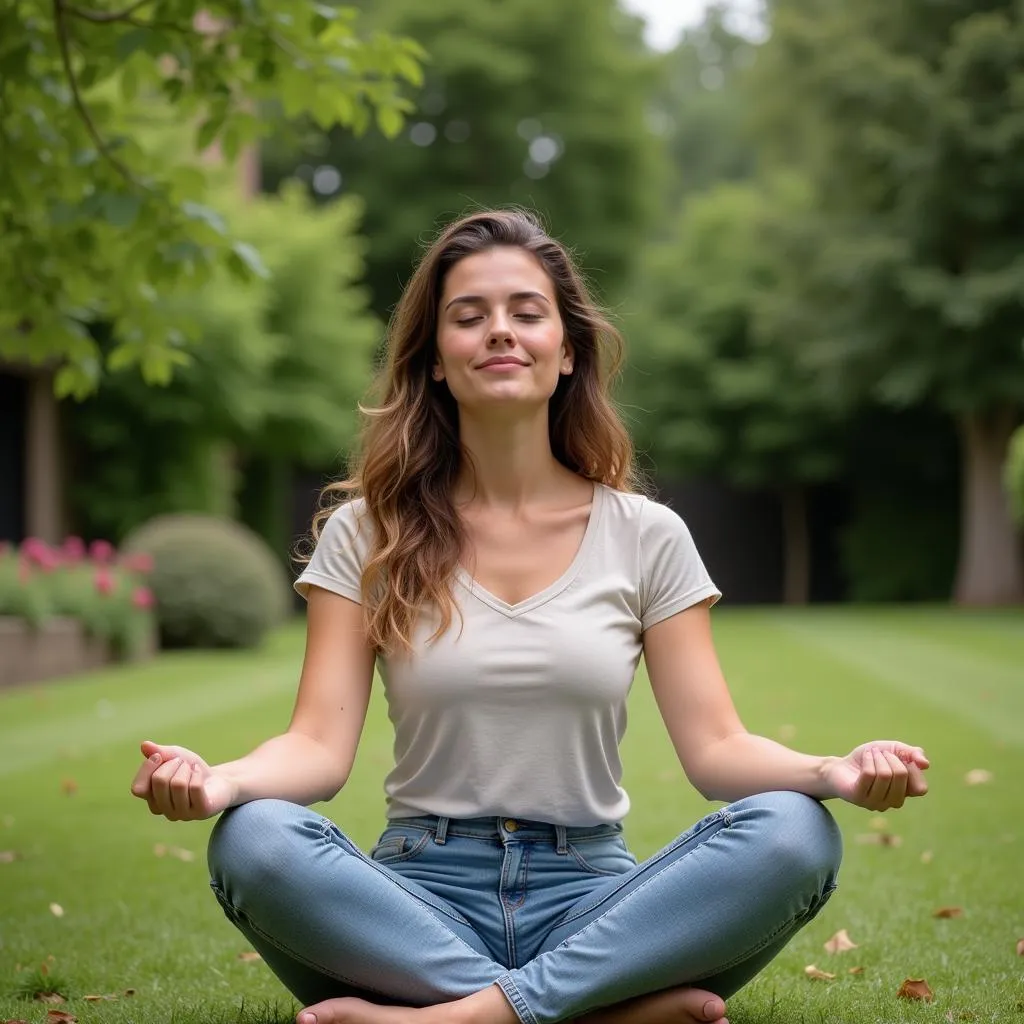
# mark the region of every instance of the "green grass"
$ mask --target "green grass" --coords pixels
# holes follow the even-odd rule
[[[883,819],[901,845],[883,847],[858,841],[872,831],[872,814],[833,804],[848,847],[839,890],[824,911],[761,976],[730,1002],[730,1020],[737,1024],[977,1020],[1024,1023],[1024,961],[1014,951],[1024,928],[1024,615],[888,610],[722,611],[715,614],[716,636],[737,703],[749,727],[812,752],[842,752],[869,738],[901,737],[924,746],[933,760],[931,795]],[[285,1024],[294,1003],[261,963],[237,959],[246,947],[207,891],[204,851],[210,823],[172,823],[154,817],[127,793],[142,737],[184,744],[215,760],[236,756],[286,724],[301,656],[301,628],[292,626],[255,654],[166,655],[151,663],[14,692],[0,698],[0,851],[16,851],[17,860],[0,863],[0,1017],[44,1022],[47,1006],[18,996],[44,983],[66,993],[69,1009],[84,1023]],[[634,808],[626,822],[633,851],[646,856],[702,814],[706,805],[682,781],[647,687],[638,679],[624,755]],[[381,702],[375,698],[352,780],[327,810],[360,844],[369,845],[381,828],[381,781],[390,761],[390,737]],[[936,995],[930,1005],[897,1000],[894,994],[907,976],[927,978]],[[861,948],[829,956],[821,945],[843,927]],[[809,982],[802,970],[810,962],[839,975],[834,982]],[[963,776],[974,767],[992,771],[991,783],[968,787]],[[83,995],[122,993],[130,987],[137,994],[114,1001],[85,1003]],[[157,843],[192,852],[192,861],[154,854]],[[962,906],[962,918],[938,921],[931,915],[940,906]],[[51,902],[64,908],[62,918],[49,912]]]

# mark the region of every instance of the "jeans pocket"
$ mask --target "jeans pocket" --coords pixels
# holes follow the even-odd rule
[[[411,836],[403,832],[388,829],[384,832],[378,842],[371,850],[369,855],[372,860],[385,866],[410,860],[422,853],[431,838],[431,833],[424,831],[419,836]]]
[[[601,876],[617,876],[629,871],[636,867],[637,862],[625,845],[624,841],[618,837],[611,837],[568,844],[568,851],[581,869],[590,874]]]

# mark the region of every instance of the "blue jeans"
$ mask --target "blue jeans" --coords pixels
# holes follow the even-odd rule
[[[640,865],[624,844],[621,824],[578,829],[497,818],[463,820],[429,817],[392,820],[368,857],[329,820],[304,807],[277,800],[257,800],[225,812],[213,831],[209,853],[212,887],[226,913],[289,990],[305,1005],[336,996],[357,995],[376,1002],[418,1006],[449,1001],[498,984],[524,1024],[564,1021],[592,1009],[675,986],[696,985],[727,998],[761,970],[821,908],[834,890],[842,850],[839,828],[820,802],[794,792],[774,792],[751,797],[712,813]]]

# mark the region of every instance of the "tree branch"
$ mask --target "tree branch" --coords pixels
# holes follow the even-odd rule
[[[134,13],[147,4],[154,0],[137,0],[121,11],[109,12],[104,12],[81,8],[70,5],[62,5],[64,11],[79,18],[96,23],[104,24],[120,21],[128,21]]]
[[[82,98],[72,61],[63,0],[53,0],[53,8],[61,59],[70,87],[75,107],[97,149],[118,172],[133,185],[137,183],[129,170],[110,151],[108,146],[100,135]]]

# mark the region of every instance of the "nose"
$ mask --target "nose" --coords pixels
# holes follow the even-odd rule
[[[487,341],[489,346],[493,347],[514,341],[511,320],[505,310],[497,309],[493,314]]]

